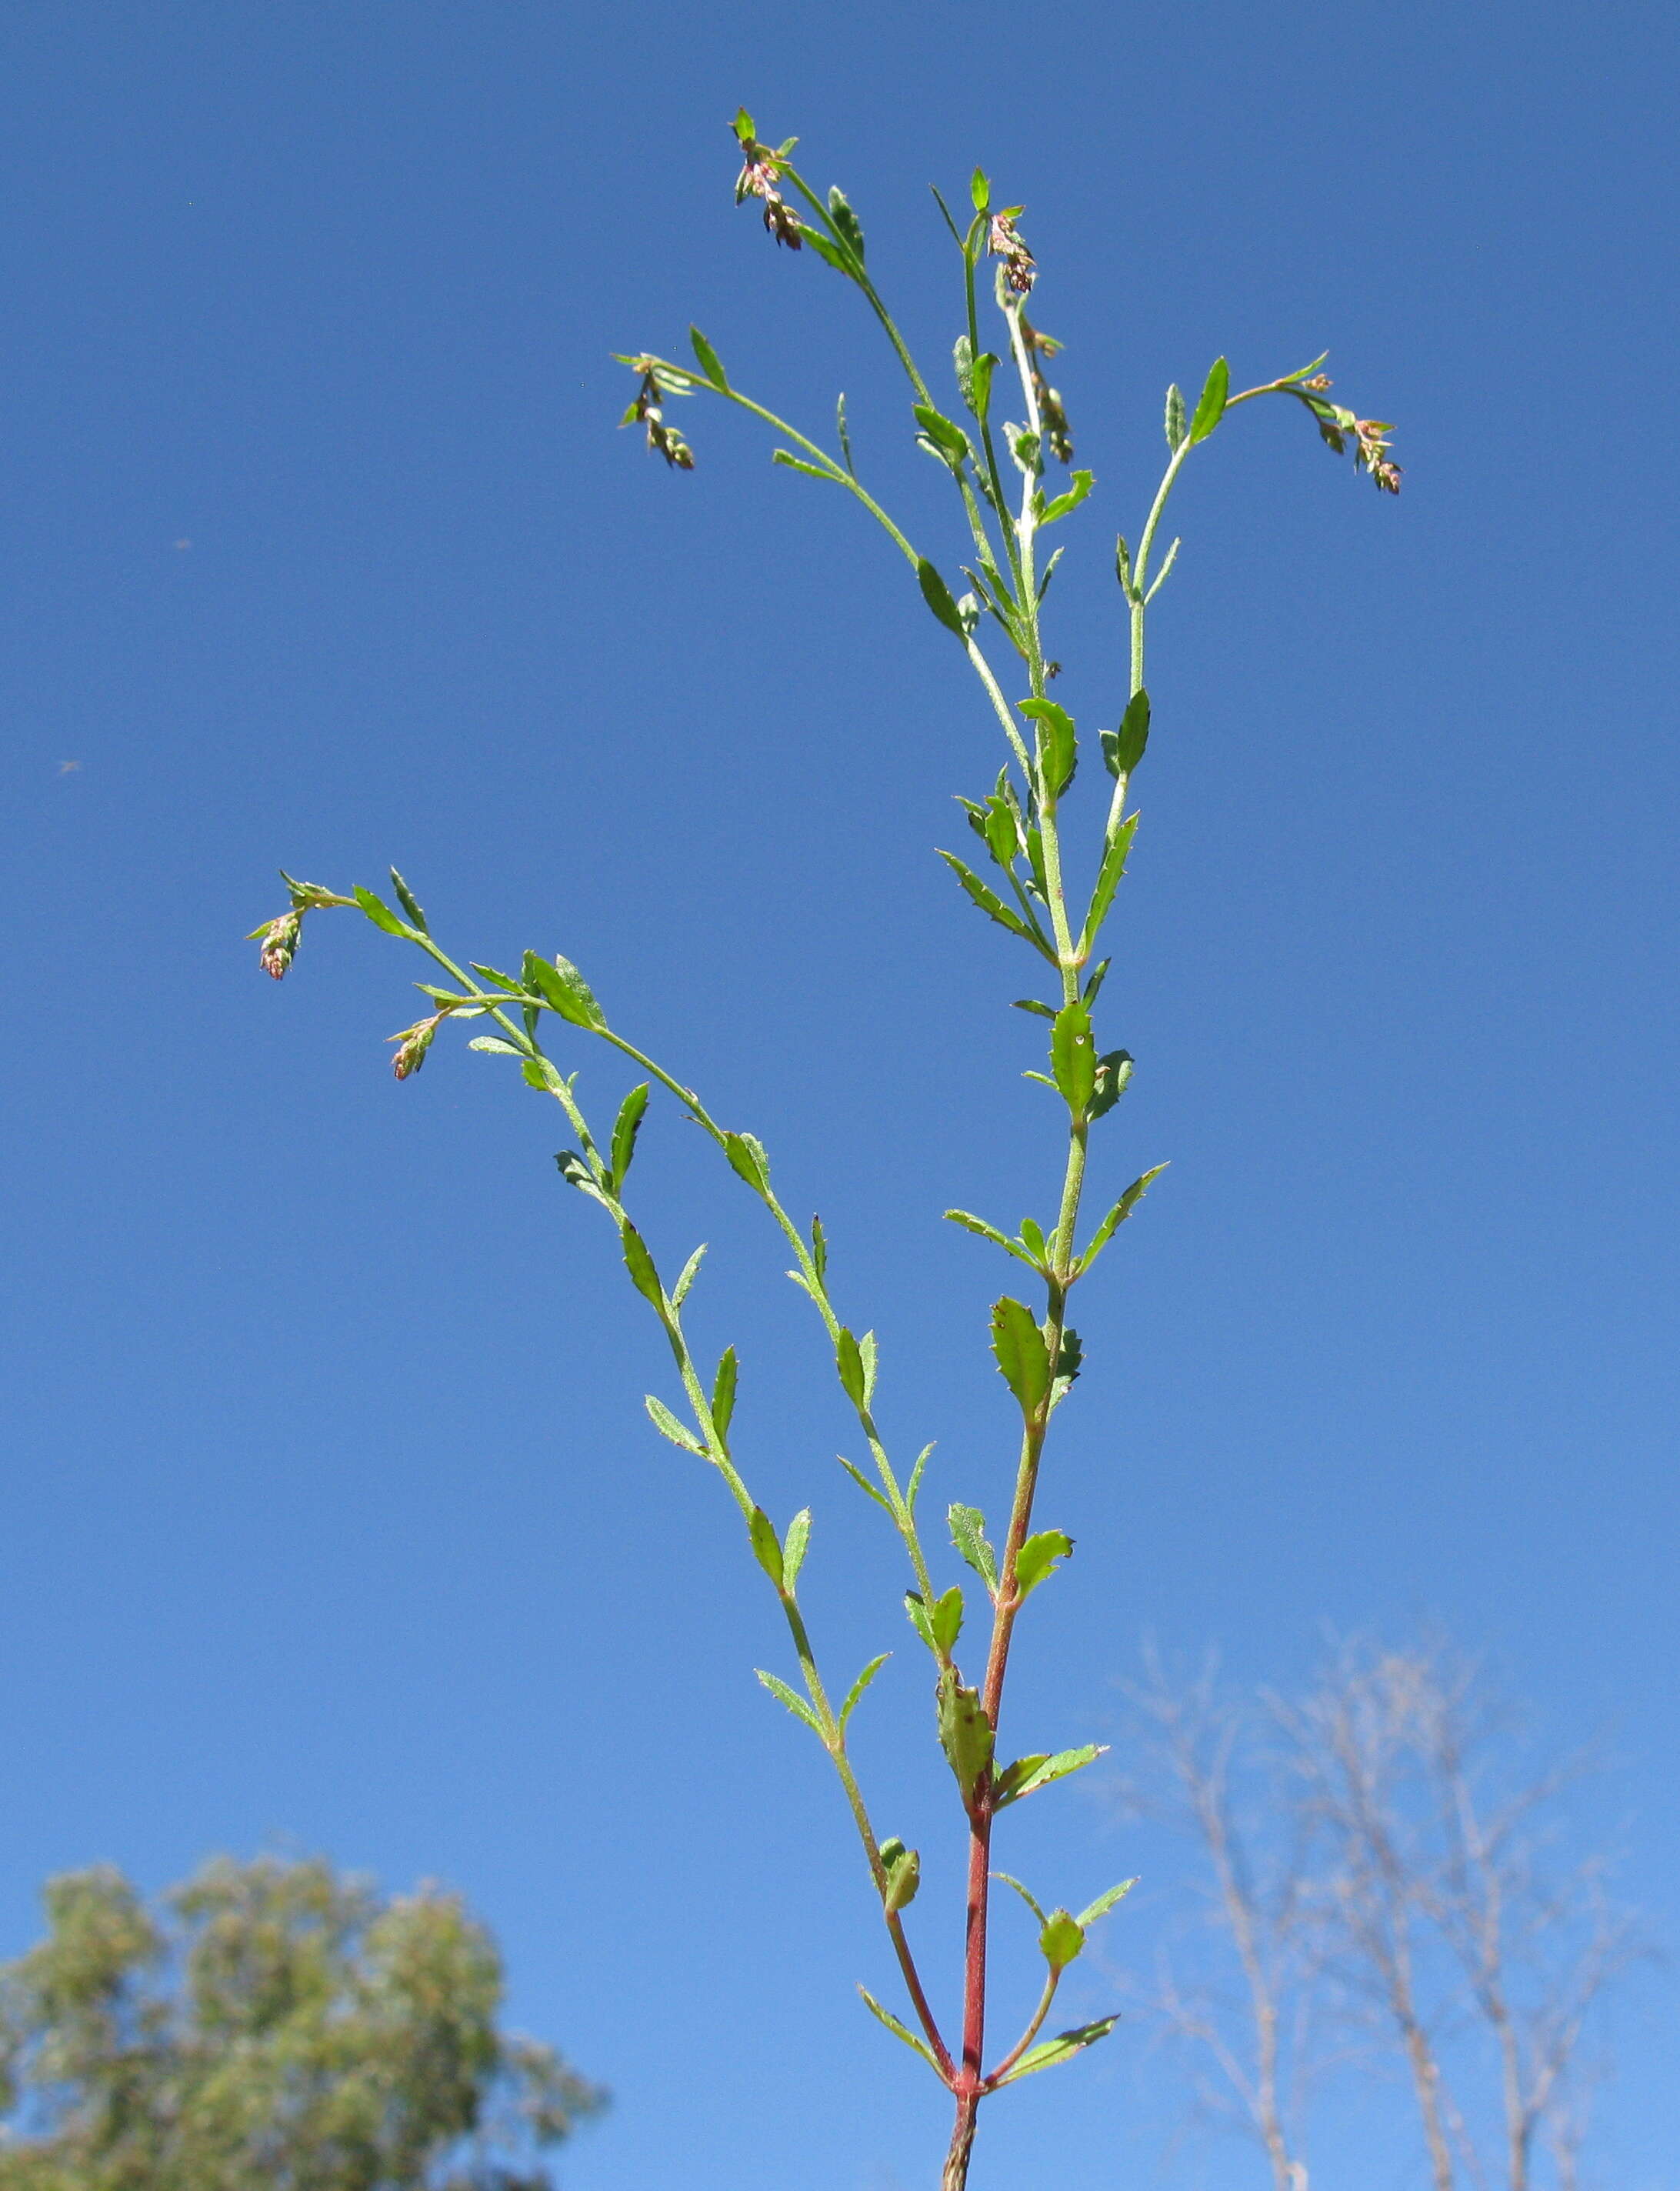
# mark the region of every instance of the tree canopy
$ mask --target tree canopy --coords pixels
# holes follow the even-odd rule
[[[455,1895],[431,1888],[390,1900],[321,1859],[215,1859],[151,1909],[121,1872],[104,1867],[60,1875],[47,1883],[47,1938],[0,1972],[0,2191],[545,2191],[553,2181],[542,2159],[607,2098],[549,2046],[499,2031],[504,1972],[494,1939]]]

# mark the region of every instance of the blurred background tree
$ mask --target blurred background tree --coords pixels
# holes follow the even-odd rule
[[[1191,2069],[1199,2120],[1242,2133],[1256,2148],[1255,2191],[1308,2191],[1308,2129],[1336,2117],[1392,2126],[1395,2161],[1406,2148],[1433,2191],[1578,2191],[1591,2091],[1609,2068],[1600,2017],[1604,1995],[1650,1951],[1643,1923],[1608,1892],[1609,1857],[1568,1798],[1602,1762],[1594,1752],[1547,1753],[1484,1666],[1438,1640],[1395,1648],[1367,1638],[1336,1646],[1297,1694],[1226,1692],[1212,1660],[1187,1675],[1149,1655],[1143,1681],[1130,1687],[1131,1766],[1121,1793],[1125,1810],[1176,1829],[1190,1852],[1196,1914],[1161,1950],[1141,1995]]]
[[[59,1875],[46,1886],[47,1938],[0,1973],[0,2092],[9,2120],[0,2148],[0,2191],[543,2191],[553,2182],[542,2158],[607,2099],[550,2047],[498,2030],[504,1973],[494,1940],[455,1896],[430,1888],[391,1900],[322,1860],[261,1858],[247,1864],[219,1858],[151,1909],[114,1868]]]

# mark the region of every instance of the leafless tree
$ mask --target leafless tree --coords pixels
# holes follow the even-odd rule
[[[1165,1954],[1152,1996],[1165,2028],[1197,2049],[1226,2103],[1265,2150],[1273,2191],[1307,2191],[1303,2105],[1314,2084],[1340,2070],[1370,2080],[1396,2063],[1414,2108],[1432,2191],[1575,2191],[1585,2120],[1584,2039],[1602,1994],[1644,1949],[1637,1922],[1608,1897],[1603,1859],[1569,1855],[1565,1795],[1594,1762],[1588,1755],[1537,1765],[1486,1671],[1438,1642],[1398,1650],[1358,1642],[1336,1647],[1303,1695],[1222,1696],[1211,1668],[1176,1679],[1153,1657],[1130,1696],[1149,1761],[1123,1792],[1129,1807],[1176,1823],[1198,1851],[1206,1919],[1200,1946]]]

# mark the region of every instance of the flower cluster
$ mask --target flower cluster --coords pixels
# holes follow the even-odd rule
[[[388,1039],[399,1045],[393,1061],[394,1075],[400,1082],[418,1071],[424,1063],[438,1027],[447,1014],[446,1010],[438,1012],[400,1032]]]
[[[1060,392],[1047,383],[1039,367],[1039,359],[1052,357],[1063,347],[1060,342],[1033,327],[1022,311],[1018,321],[1045,433],[1055,456],[1064,464],[1072,464],[1074,452],[1070,428]]]
[[[1034,258],[1015,227],[1015,220],[1025,208],[1016,207],[992,214],[988,238],[988,252],[1002,260],[1004,277],[1011,290],[1023,299],[1031,291],[1037,275]]]
[[[751,196],[761,201],[764,225],[778,244],[797,250],[802,248],[803,230],[800,219],[787,204],[777,186],[780,162],[790,147],[776,151],[755,139],[750,117],[743,109],[732,127],[742,152],[743,164],[735,185],[735,201],[737,206]]]
[[[1329,375],[1321,373],[1300,384],[1301,399],[1316,417],[1321,438],[1336,454],[1345,453],[1351,435],[1357,469],[1369,473],[1380,492],[1399,493],[1403,470],[1388,454],[1392,424],[1361,418],[1345,407],[1323,401],[1323,393],[1333,384]]]
[[[260,934],[259,965],[272,979],[281,980],[290,968],[300,940],[303,918],[302,911],[295,908],[267,925]]]
[[[693,452],[677,430],[664,421],[662,401],[665,391],[652,360],[636,359],[632,365],[642,374],[637,395],[620,422],[622,426],[635,421],[645,424],[648,447],[662,454],[669,466],[686,469],[694,469]]]

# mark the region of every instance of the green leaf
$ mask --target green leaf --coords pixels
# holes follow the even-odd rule
[[[1087,469],[1080,469],[1073,472],[1071,487],[1045,505],[1038,515],[1040,526],[1046,526],[1057,521],[1080,505],[1089,495],[1095,483],[1094,474]]]
[[[788,1590],[792,1591],[803,1563],[808,1546],[812,1525],[811,1509],[801,1509],[789,1523],[783,1545],[784,1577]]]
[[[996,1785],[994,1807],[1000,1808],[1087,1766],[1105,1752],[1108,1745],[1086,1744],[1048,1756],[1039,1755],[1018,1760],[1007,1769]]]
[[[353,891],[355,902],[374,925],[388,934],[413,940],[415,931],[387,907],[375,894],[360,886],[356,886]]]
[[[1135,1878],[1125,1881],[1100,1896],[1079,1915],[1077,1921],[1082,1928],[1087,1929],[1115,1906],[1137,1882]]]
[[[512,977],[493,968],[476,962],[470,962],[473,971],[491,986],[514,996],[520,996],[525,993],[521,984]]]
[[[977,167],[972,176],[971,186],[971,202],[977,213],[986,214],[989,209],[989,180],[982,169]]]
[[[885,1511],[890,1513],[891,1510],[887,1501],[878,1488],[873,1485],[859,1469],[842,1455],[836,1455],[838,1462],[865,1494]]]
[[[919,1637],[931,1652],[936,1649],[931,1623],[925,1601],[919,1591],[910,1591],[905,1593],[904,1602],[907,1614]]]
[[[1092,897],[1085,933],[1094,940],[1109,911],[1124,874],[1139,820],[1136,811],[1122,822],[1106,845]]]
[[[1187,431],[1186,407],[1182,394],[1177,384],[1169,386],[1165,401],[1165,430],[1170,453],[1176,454],[1185,438]]]
[[[939,1739],[966,1802],[971,1801],[979,1775],[989,1767],[994,1755],[994,1733],[983,1710],[978,1692],[962,1684],[954,1668],[946,1668],[941,1674],[937,1692]]]
[[[1039,1225],[1030,1218],[1023,1218],[1019,1227],[1019,1240],[1034,1267],[1042,1270],[1049,1261],[1049,1245]]]
[[[1131,1077],[1134,1062],[1129,1053],[1120,1050],[1105,1055],[1098,1060],[1096,1088],[1088,1112],[1091,1120],[1099,1118],[1113,1107]]]
[[[1081,999],[1076,999],[1062,1006],[1053,1022],[1051,1048],[1051,1069],[1055,1082],[1076,1118],[1083,1116],[1095,1090],[1096,1061],[1090,1010]]]
[[[646,1395],[645,1408],[656,1428],[672,1443],[690,1452],[705,1457],[706,1448],[667,1407],[654,1396]]]
[[[1029,2049],[999,2083],[999,2086],[1019,2080],[1022,2077],[1065,2061],[1106,2035],[1119,2019],[1115,2014],[1085,2026],[1068,2030]]]
[[[1190,425],[1189,437],[1193,446],[1207,438],[1219,424],[1226,408],[1228,394],[1229,370],[1226,359],[1222,356],[1216,361],[1210,371]]]
[[[753,117],[743,105],[738,111],[732,126],[738,141],[743,149],[755,139],[755,131]]]
[[[855,1708],[883,1666],[886,1664],[891,1654],[885,1653],[878,1655],[867,1664],[852,1684],[842,1704],[839,1716],[839,1723],[843,1729]]]
[[[984,352],[974,359],[970,378],[969,407],[978,422],[983,425],[989,413],[993,377],[999,361],[995,353]]]
[[[762,1509],[755,1506],[749,1520],[749,1538],[755,1555],[759,1563],[779,1591],[783,1587],[784,1565],[781,1545],[774,1526]]]
[[[522,1074],[527,1084],[538,1090],[557,1094],[567,1088],[569,1084],[551,1061],[544,1056],[523,1056]]]
[[[1028,1536],[1022,1545],[1017,1557],[1016,1577],[1019,1595],[1023,1598],[1055,1570],[1059,1561],[1072,1555],[1073,1541],[1063,1532],[1051,1529]]]
[[[977,876],[970,868],[949,852],[941,850],[938,856],[951,868],[971,901],[994,920],[1034,947],[1047,958],[1053,959],[1053,953],[1044,940]]]
[[[828,195],[829,214],[843,242],[854,255],[860,267],[864,262],[864,236],[861,224],[846,198],[838,186],[831,186]]]
[[[909,1511],[914,1513],[920,1488],[926,1465],[937,1442],[931,1442],[921,1449],[913,1467],[905,1489],[905,1503]]]
[[[648,1084],[639,1084],[625,1096],[616,1118],[611,1141],[610,1185],[614,1194],[620,1194],[634,1154],[636,1137],[649,1101],[650,1090]]]
[[[954,1585],[939,1596],[930,1617],[930,1627],[936,1648],[944,1656],[948,1657],[960,1632],[965,1610],[961,1586]]]
[[[1150,705],[1146,690],[1140,688],[1129,702],[1118,730],[1101,733],[1105,760],[1110,774],[1117,777],[1130,775],[1142,759],[1147,744],[1150,719]]]
[[[753,1135],[727,1131],[724,1136],[724,1150],[731,1169],[761,1197],[766,1196],[770,1181],[769,1159],[762,1144]]]
[[[943,1214],[947,1220],[1003,1249],[1015,1258],[1030,1265],[1031,1260],[1018,1242],[1011,1239],[999,1230],[970,1213],[954,1209],[948,1209]]]
[[[867,1388],[864,1366],[857,1340],[850,1329],[841,1326],[835,1342],[836,1367],[843,1389],[856,1408],[862,1411],[867,1405]]]
[[[652,1259],[641,1236],[633,1223],[627,1220],[623,1224],[621,1236],[624,1261],[635,1288],[663,1316],[665,1308],[664,1297]]]
[[[728,393],[728,384],[721,365],[713,348],[698,327],[691,325],[690,331],[691,344],[702,371],[711,385],[720,392]]]
[[[739,1364],[734,1348],[730,1346],[720,1357],[715,1374],[711,1403],[711,1411],[715,1427],[720,1438],[726,1438],[735,1405]]]
[[[763,1686],[795,1716],[802,1721],[821,1740],[824,1739],[822,1726],[811,1705],[780,1678],[760,1669],[755,1669],[756,1676]]]
[[[1073,779],[1077,757],[1077,743],[1073,718],[1056,703],[1045,699],[1030,698],[1018,703],[1021,712],[1033,718],[1039,726],[1038,758],[1046,799],[1055,800]]]
[[[832,483],[843,481],[843,475],[837,468],[812,463],[794,456],[789,452],[778,447],[772,450],[772,463],[804,473],[819,480]]]
[[[914,1901],[920,1882],[920,1852],[907,1847],[901,1839],[892,1838],[880,1845],[879,1853],[888,1879],[884,1904],[887,1914],[896,1914]]]
[[[673,1306],[680,1306],[698,1275],[703,1260],[707,1251],[706,1243],[703,1243],[696,1248],[685,1265],[672,1291],[671,1297]]]
[[[1005,1296],[994,1304],[992,1319],[993,1350],[999,1370],[1021,1407],[1024,1416],[1032,1417],[1042,1405],[1049,1392],[1051,1367],[1045,1340],[1031,1310],[1019,1301]]]
[[[943,415],[931,405],[918,402],[913,406],[913,413],[919,424],[940,454],[956,468],[973,454],[968,436],[956,424]]]
[[[392,885],[403,912],[413,926],[424,934],[429,934],[430,930],[423,911],[399,872],[393,866],[389,871]]]
[[[1083,1926],[1064,1909],[1058,1908],[1051,1913],[1040,1931],[1039,1944],[1051,1971],[1060,1972],[1076,1959],[1085,1944]]]
[[[1037,1901],[1021,1881],[1011,1875],[1000,1871],[994,1871],[991,1875],[1014,1889],[1027,1904],[1041,1926],[1047,1921],[1045,1914]]]
[[[1131,1184],[1104,1219],[1079,1261],[1079,1270],[1082,1273],[1090,1268],[1119,1226],[1130,1215],[1153,1181],[1168,1167],[1164,1164],[1152,1168]]]
[[[606,1028],[607,1020],[586,982],[573,964],[558,954],[552,963],[531,952],[525,953],[521,966],[527,990],[540,995],[545,1003],[566,1021],[599,1033]]]
[[[497,1037],[481,1036],[470,1040],[467,1046],[470,1050],[521,1056],[525,1054],[514,1044]]]
[[[871,1330],[865,1333],[858,1343],[859,1356],[863,1369],[866,1404],[873,1404],[877,1371],[877,1346],[874,1332]]]
[[[865,2005],[885,2027],[924,2059],[937,2074],[937,2066],[928,2046],[877,2000],[860,1984],[857,1989]]]
[[[1329,355],[1327,351],[1321,354],[1309,364],[1283,378],[1285,383],[1304,380],[1316,373],[1324,363]]]
[[[802,231],[804,242],[826,263],[849,278],[856,280],[857,275],[853,264],[844,250],[813,225],[806,225]]]
[[[828,1259],[828,1249],[826,1236],[819,1216],[813,1215],[811,1229],[812,1262],[819,1280],[825,1279]]]
[[[956,604],[945,581],[931,561],[924,557],[917,560],[916,571],[919,585],[925,602],[938,621],[960,640],[966,640],[967,633]]]
[[[1081,1344],[1077,1331],[1068,1326],[1064,1330],[1052,1382],[1051,1407],[1059,1405],[1079,1374],[1083,1358]]]
[[[960,1556],[983,1581],[989,1593],[995,1597],[999,1580],[994,1551],[984,1534],[985,1524],[983,1514],[980,1509],[954,1503],[948,1509],[948,1518],[953,1542]]]
[[[1056,1016],[1056,1009],[1044,1003],[1034,999],[1022,999],[1012,1000],[1012,1008],[1053,1021]]]

